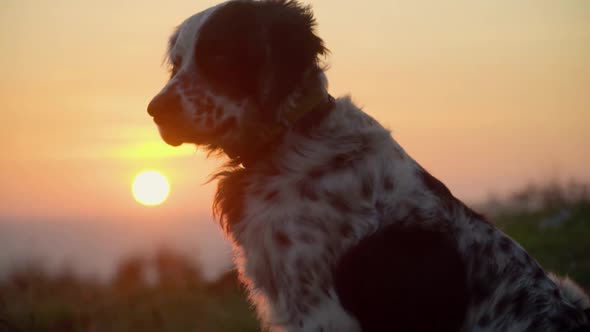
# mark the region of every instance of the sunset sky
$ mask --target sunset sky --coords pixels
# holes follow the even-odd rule
[[[198,251],[201,259],[216,262],[227,255],[227,247],[210,215],[215,183],[202,185],[222,160],[210,159],[190,145],[177,148],[165,146],[145,109],[148,102],[167,80],[167,70],[161,65],[168,36],[183,19],[218,2],[187,0],[170,1],[2,0],[0,6],[0,146],[0,268],[24,255],[54,254],[55,262],[82,261],[87,253],[98,254],[91,265],[108,266],[114,256],[169,241],[189,251]],[[490,193],[505,194],[528,183],[575,179],[590,182],[590,1],[509,0],[461,1],[352,1],[320,0],[304,2],[313,4],[320,33],[332,53],[326,60],[332,96],[350,94],[363,109],[387,126],[408,153],[450,187],[458,197],[473,203],[485,199]],[[131,180],[142,169],[158,169],[170,179],[171,193],[165,204],[148,208],[137,203],[131,194]]]

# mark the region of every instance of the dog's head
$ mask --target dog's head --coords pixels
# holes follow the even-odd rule
[[[301,88],[310,77],[322,75],[318,63],[318,58],[327,52],[321,39],[314,34],[315,22],[309,7],[287,0],[232,0],[208,9],[189,18],[178,27],[169,41],[168,57],[171,68],[171,78],[159,94],[155,96],[148,106],[148,112],[157,124],[162,137],[168,144],[176,146],[185,143],[194,143],[207,146],[213,149],[239,150],[241,145],[248,144],[247,137],[257,130],[255,123],[275,123],[281,120],[281,112],[294,92]]]

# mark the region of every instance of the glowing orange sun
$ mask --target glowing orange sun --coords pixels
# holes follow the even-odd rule
[[[141,171],[135,178],[132,185],[132,192],[135,200],[141,204],[149,206],[161,205],[168,197],[170,189],[169,183],[166,177],[160,172],[153,170]]]

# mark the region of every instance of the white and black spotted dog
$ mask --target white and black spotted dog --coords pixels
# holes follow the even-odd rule
[[[315,32],[311,9],[291,0],[234,0],[212,7],[187,19],[170,38],[168,55],[173,71],[169,82],[147,107],[165,141],[174,146],[189,142],[228,154],[231,163],[218,174],[219,185],[214,208],[236,251],[236,264],[265,328],[274,331],[350,332],[355,331],[589,331],[588,298],[573,282],[548,275],[518,244],[455,198],[443,184],[429,174],[394,141],[389,132],[346,97],[334,100],[328,93],[325,76],[318,60],[328,52]]]

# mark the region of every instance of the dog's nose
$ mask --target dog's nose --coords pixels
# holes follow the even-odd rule
[[[147,109],[149,114],[153,117],[166,113],[173,112],[178,112],[181,106],[180,102],[180,98],[178,95],[170,93],[162,93],[153,98],[149,104]]]

